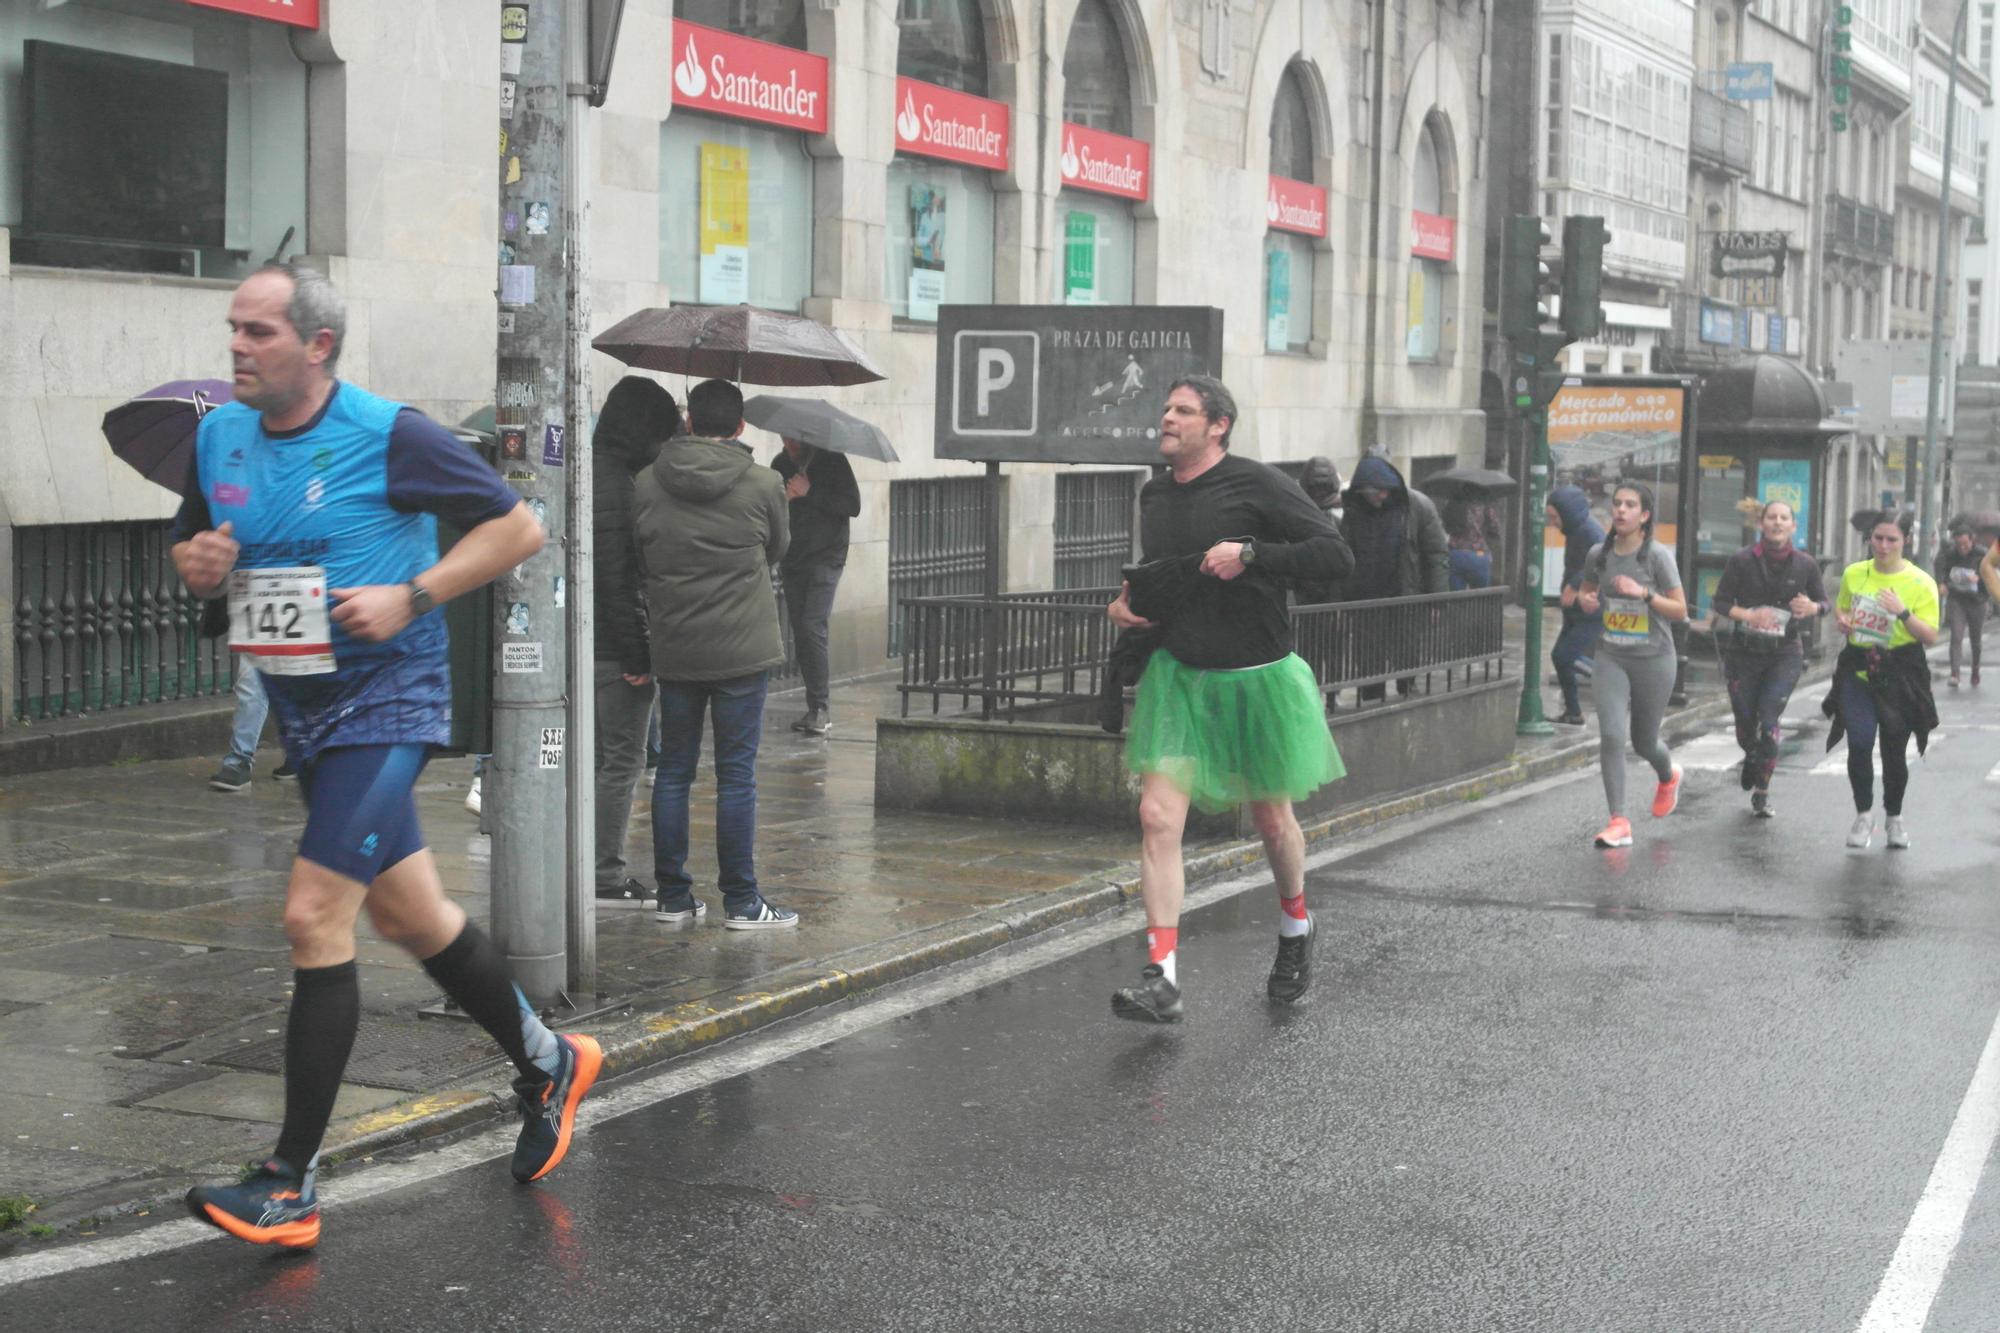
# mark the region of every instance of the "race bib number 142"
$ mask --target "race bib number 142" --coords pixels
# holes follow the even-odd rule
[[[324,569],[313,566],[236,570],[229,577],[230,651],[248,655],[258,670],[275,675],[311,675],[331,673],[335,668],[328,618]]]

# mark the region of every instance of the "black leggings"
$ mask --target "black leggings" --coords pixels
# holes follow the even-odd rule
[[[1873,694],[1865,682],[1849,673],[1841,681],[1841,708],[1847,734],[1847,769],[1857,813],[1867,813],[1873,806],[1873,749],[1879,731],[1883,781],[1883,807],[1887,816],[1900,816],[1909,775],[1906,754],[1911,731],[1899,714],[1878,712]]]

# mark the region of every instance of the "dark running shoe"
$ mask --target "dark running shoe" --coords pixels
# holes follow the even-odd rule
[[[252,1244],[274,1244],[286,1249],[307,1249],[316,1245],[320,1237],[320,1212],[315,1189],[316,1165],[308,1169],[303,1180],[287,1165],[274,1158],[255,1166],[243,1182],[229,1186],[198,1186],[188,1191],[185,1202],[192,1216]]]
[[[1746,791],[1753,791],[1756,786],[1757,776],[1754,770],[1752,760],[1746,757],[1742,762],[1740,766],[1739,780],[1741,788]]]
[[[1183,1014],[1181,995],[1177,985],[1166,979],[1163,968],[1157,964],[1149,964],[1142,970],[1140,983],[1136,986],[1121,988],[1112,995],[1112,1010],[1116,1016],[1135,1021],[1159,1023],[1178,1022]]]
[[[281,782],[292,782],[297,780],[299,776],[299,770],[289,761],[278,766],[272,773],[274,780]]]
[[[598,887],[595,892],[596,905],[600,908],[647,908],[656,896],[656,891],[628,875],[620,884],[610,887]]]
[[[1312,955],[1316,936],[1316,923],[1309,910],[1307,914],[1308,930],[1303,936],[1279,937],[1275,961],[1267,979],[1267,994],[1270,999],[1283,1003],[1295,1003],[1305,995],[1310,983]]]
[[[250,763],[232,758],[225,761],[219,769],[207,782],[211,790],[231,794],[240,793],[248,788],[253,780]]]
[[[1775,817],[1775,811],[1771,803],[1767,792],[1755,791],[1751,797],[1751,811],[1757,818],[1770,819]]]
[[[1579,712],[1570,713],[1566,712],[1552,719],[1555,723],[1567,726],[1583,726],[1586,720],[1583,714]]]
[[[523,1123],[510,1168],[516,1181],[527,1183],[544,1177],[563,1160],[572,1140],[578,1106],[593,1084],[602,1065],[602,1050],[594,1038],[580,1034],[560,1034],[561,1064],[556,1078],[543,1080],[515,1079],[513,1085],[519,1097]]]

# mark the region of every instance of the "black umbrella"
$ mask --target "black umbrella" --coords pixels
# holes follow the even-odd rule
[[[226,380],[202,379],[177,381],[158,386],[106,412],[101,428],[114,453],[146,478],[178,494],[185,488],[198,422],[212,408],[232,400],[233,388]]]
[[[757,395],[745,401],[744,414],[746,421],[768,431],[819,448],[890,463],[900,461],[887,436],[875,425],[821,400],[775,395]]]
[[[1419,489],[1434,497],[1462,497],[1468,495],[1492,497],[1514,492],[1518,486],[1516,480],[1505,473],[1483,468],[1457,467],[1435,475],[1419,483]]]
[[[640,310],[593,339],[592,347],[638,369],[769,385],[853,385],[886,379],[859,347],[838,331],[809,318],[748,306],[710,307],[684,305]]]

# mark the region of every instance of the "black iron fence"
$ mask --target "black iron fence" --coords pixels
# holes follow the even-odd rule
[[[1121,568],[1132,560],[1138,474],[1127,472],[1082,472],[1059,474],[1056,479],[1053,539],[1055,588],[1063,590],[1114,585],[1119,581]]]
[[[1027,710],[1039,713],[1095,700],[1115,630],[1103,613],[1116,588],[1008,593],[995,605],[976,597],[911,598],[902,603],[903,674],[899,688],[905,717],[913,699],[929,698],[932,713],[942,712],[948,698],[988,716],[1014,719]],[[1495,588],[1293,608],[1296,652],[1312,667],[1331,705],[1338,691],[1398,682],[1399,693],[1420,695],[1451,690],[1502,676],[1504,588]]]
[[[16,679],[13,713],[18,720],[35,721],[101,710],[225,693],[234,685],[226,641],[199,635],[202,605],[181,583],[170,557],[166,522],[128,522],[15,528],[14,534],[13,627]]]
[[[893,656],[904,651],[900,633],[904,621],[898,607],[910,598],[977,595],[984,588],[986,575],[988,484],[983,477],[946,478],[892,481],[890,489],[890,533],[888,557],[888,653]]]

